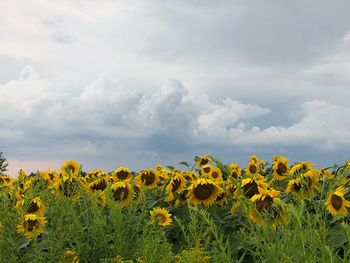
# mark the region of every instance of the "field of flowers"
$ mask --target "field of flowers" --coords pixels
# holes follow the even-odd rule
[[[59,171],[47,170],[28,175],[22,169],[16,179],[5,175],[0,175],[0,262],[215,262],[350,262],[350,228],[348,211],[350,196],[350,161],[340,165],[319,169],[309,162],[290,164],[286,157],[274,156],[270,164],[253,155],[245,168],[233,163],[225,165],[213,157],[205,155],[195,158],[193,164],[182,162],[179,167],[161,166],[134,172],[123,166],[111,172],[97,170],[84,172],[81,165],[72,160],[66,161]]]

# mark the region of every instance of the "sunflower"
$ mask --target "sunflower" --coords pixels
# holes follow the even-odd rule
[[[203,167],[201,166],[207,165],[211,163],[211,160],[209,156],[207,155],[203,155],[205,156],[200,156],[197,161],[196,163],[199,168]]]
[[[81,167],[78,162],[77,162],[73,160],[67,160],[63,166],[61,168],[61,172],[63,177],[74,177],[78,176],[81,170]]]
[[[298,163],[294,165],[290,168],[290,174],[295,174],[301,172],[305,172],[311,169],[315,165],[307,161],[304,162]]]
[[[236,179],[238,179],[241,175],[242,171],[241,167],[238,164],[232,163],[229,165],[229,169],[232,177]]]
[[[340,186],[334,191],[330,192],[325,203],[326,207],[326,208],[333,216],[340,215],[347,215],[348,213],[347,208],[345,207],[350,207],[350,202],[344,198],[345,193],[346,194],[344,186]]]
[[[212,167],[212,168],[209,174],[209,178],[210,178],[216,181],[223,181],[222,173],[220,169],[217,167]]]
[[[135,185],[140,188],[141,188],[142,184],[146,189],[153,189],[157,187],[157,183],[159,182],[159,177],[157,173],[154,170],[144,169],[137,175],[136,179],[136,183]]]
[[[44,225],[45,225],[47,221],[46,221],[45,217],[40,217],[34,214],[25,214],[17,227],[17,232],[21,234],[22,234],[29,239],[35,237],[44,233]]]
[[[18,181],[22,182],[26,180],[27,176],[28,177],[26,172],[22,169],[20,169],[20,171],[18,173]]]
[[[255,160],[251,160],[248,164],[245,170],[246,171],[246,175],[250,177],[254,177],[258,175],[259,171],[259,163],[254,161]]]
[[[166,201],[169,202],[173,200],[174,200],[174,195],[175,193],[179,193],[184,189],[186,182],[186,181],[182,174],[181,173],[177,173],[176,175],[172,177],[170,181],[166,187],[167,196]]]
[[[289,180],[289,181],[285,190],[285,193],[288,194],[292,192],[298,194],[299,194],[302,189],[301,181],[300,178],[295,178],[297,179],[293,179]]]
[[[235,192],[236,192],[237,188],[236,184],[235,184],[231,182],[230,182],[226,184],[226,193],[231,196],[234,196]]]
[[[267,189],[267,185],[263,180],[259,180],[251,178],[246,178],[241,181],[241,186],[239,187],[243,190],[243,194],[246,198],[250,198],[257,194],[260,194],[263,190]]]
[[[171,224],[172,222],[171,213],[170,215],[169,211],[164,208],[155,207],[150,213],[151,219],[159,225],[162,226],[167,226]]]
[[[116,181],[127,181],[131,180],[131,171],[127,168],[122,166],[118,168],[113,172],[112,171],[111,177]]]
[[[207,207],[210,206],[215,203],[216,199],[217,198],[220,193],[221,195],[222,190],[213,180],[209,179],[202,178],[192,182],[192,183],[190,187],[188,189],[189,191],[186,196],[192,204],[196,205],[203,204]]]
[[[38,216],[43,216],[45,212],[46,208],[42,202],[40,198],[41,197],[37,197],[33,199],[29,205],[26,211],[26,213],[30,214],[34,214]]]
[[[69,249],[65,250],[62,263],[79,263],[79,259],[76,251],[72,249]]]
[[[253,155],[250,157],[250,161],[248,161],[256,164],[259,164],[259,158],[257,156]]]
[[[319,171],[321,181],[322,180],[327,180],[332,179],[334,178],[334,174],[329,170],[326,168],[321,168]]]
[[[278,157],[274,156],[273,169],[273,176],[275,180],[281,180],[285,179],[288,174],[289,168],[288,163],[288,159],[285,157]]]
[[[204,164],[201,168],[201,176],[206,176],[208,177],[210,175],[211,171],[214,167],[213,167],[209,164],[205,165]]]
[[[112,197],[114,201],[119,202],[123,206],[127,206],[130,201],[132,197],[131,185],[129,182],[125,181],[121,181],[113,184],[111,188],[112,190]]]
[[[88,191],[91,193],[93,193],[97,191],[104,191],[107,187],[107,179],[103,178],[99,178],[101,179],[97,179],[89,184],[88,187]]]
[[[94,179],[103,177],[103,171],[99,169],[97,169],[92,171],[91,171],[87,173],[85,177],[89,179]]]
[[[68,198],[70,200],[74,201],[78,199],[80,195],[80,193],[79,189],[83,187],[85,187],[84,186],[81,181],[76,178],[72,178],[68,179],[62,179],[57,181],[54,185],[54,187],[56,195],[61,195],[61,194]]]
[[[265,161],[264,160],[260,160],[259,165],[259,172],[264,173],[265,173]]]
[[[43,179],[48,183],[52,185],[53,184],[59,179],[59,176],[57,172],[55,171],[51,171],[50,169],[46,171],[40,173]]]

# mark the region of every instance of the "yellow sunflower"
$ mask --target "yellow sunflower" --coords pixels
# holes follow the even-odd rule
[[[41,197],[37,197],[33,199],[26,210],[26,213],[30,214],[34,214],[38,216],[43,216],[45,212],[46,208],[42,202],[40,198]]]
[[[290,174],[295,174],[301,172],[305,172],[313,168],[314,164],[311,163],[307,161],[303,161],[305,162],[301,162],[294,165],[290,168]]]
[[[199,168],[203,167],[201,166],[207,165],[211,163],[211,160],[209,156],[207,155],[203,155],[205,156],[200,156],[197,161],[196,163]]]
[[[41,175],[44,180],[51,185],[55,183],[59,178],[59,176],[57,172],[55,171],[48,170],[43,172],[42,171]]]
[[[67,179],[63,179],[57,180],[54,186],[55,191],[56,195],[63,195],[70,200],[75,201],[79,198],[80,194],[80,189],[84,187],[85,187],[81,181],[76,178],[72,177],[74,178]]]
[[[132,177],[131,171],[127,168],[122,166],[118,168],[113,172],[112,171],[111,177],[116,181],[127,181],[131,180],[131,175]]]
[[[93,193],[97,191],[104,191],[107,187],[107,185],[108,183],[106,178],[100,178],[95,180],[88,185],[88,191],[91,193]]]
[[[63,166],[61,168],[61,172],[63,177],[74,177],[78,176],[81,170],[81,167],[78,162],[77,162],[73,160],[67,160]]]
[[[65,250],[62,263],[79,263],[79,259],[76,251],[72,249],[69,249]]]
[[[112,197],[114,201],[119,202],[119,204],[123,206],[127,206],[130,201],[132,197],[132,195],[131,184],[127,181],[121,181],[113,184],[111,188],[112,190]]]
[[[251,160],[248,164],[245,170],[247,176],[252,177],[254,177],[258,175],[259,171],[259,163]]]
[[[159,181],[159,177],[155,170],[144,169],[137,175],[136,179],[136,183],[135,185],[140,188],[143,186],[147,189],[152,189],[156,188]]]
[[[350,202],[344,198],[345,193],[346,194],[344,186],[340,186],[334,191],[330,192],[325,202],[326,208],[333,216],[340,215],[347,215],[348,213],[347,207],[350,207]]]
[[[167,196],[166,201],[169,202],[173,200],[174,200],[174,195],[175,193],[179,193],[184,189],[186,182],[186,181],[182,174],[181,173],[177,173],[176,175],[172,177],[170,181],[166,187]]]
[[[220,193],[221,195],[222,190],[213,180],[204,178],[202,178],[192,182],[191,186],[187,189],[189,190],[186,196],[192,204],[197,205],[203,204],[203,205],[207,207],[210,206],[215,203],[216,199],[217,198]]]
[[[257,164],[259,164],[259,158],[257,156],[253,155],[250,157],[250,162]]]
[[[264,173],[265,173],[265,161],[264,160],[260,160],[259,165],[259,172]]]
[[[288,159],[285,157],[278,157],[274,156],[273,169],[273,176],[275,180],[281,180],[285,179],[288,174],[289,168],[288,163]]]
[[[164,208],[155,207],[150,213],[151,219],[156,223],[161,226],[167,226],[171,224],[172,222],[171,213],[170,215],[169,211]]]
[[[299,194],[302,189],[301,181],[300,178],[295,178],[297,179],[293,179],[289,180],[289,181],[285,190],[286,194],[288,194],[292,192],[293,193]]]
[[[259,180],[251,178],[246,178],[241,181],[241,186],[239,187],[243,190],[243,194],[246,198],[250,198],[254,196],[255,195],[259,194],[263,191],[267,189],[267,182],[266,184],[263,180]]]
[[[29,239],[35,237],[44,233],[44,225],[45,225],[47,221],[46,221],[45,217],[40,217],[34,214],[25,214],[17,227],[17,232],[21,234],[22,234]]]
[[[212,165],[206,164],[208,165],[203,165],[201,168],[201,176],[205,176],[208,177],[210,175],[211,171],[214,167],[210,166]]]
[[[211,171],[210,169],[209,178],[210,178],[216,181],[223,181],[222,173],[220,169],[217,167],[212,167]]]
[[[242,171],[241,167],[238,164],[232,163],[229,166],[230,172],[232,177],[236,179],[238,179],[241,175]]]

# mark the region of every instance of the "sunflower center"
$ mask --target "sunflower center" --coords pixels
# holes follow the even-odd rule
[[[282,175],[286,173],[287,172],[287,168],[286,165],[280,162],[279,162],[277,167],[277,171],[276,171],[278,175]]]
[[[71,172],[73,175],[75,171],[75,167],[73,165],[69,165],[66,167],[66,171],[69,172]]]
[[[294,182],[292,186],[294,191],[295,192],[299,192],[301,188],[301,187],[300,183]]]
[[[37,203],[36,202],[32,202],[32,204],[31,202],[27,210],[27,213],[34,213],[38,211],[39,209],[39,207]]]
[[[253,182],[250,182],[243,186],[243,189],[244,193],[247,198],[250,198],[256,194],[259,194],[258,186],[256,182],[255,181],[251,181]]]
[[[256,207],[259,212],[265,209],[270,209],[272,205],[273,201],[273,198],[269,196],[266,196],[264,199],[260,198],[256,201]]]
[[[128,195],[128,189],[125,187],[120,187],[115,190],[113,190],[113,197],[115,201],[122,201],[126,199]]]
[[[49,173],[49,177],[51,181],[53,181],[55,177],[53,173]]]
[[[212,174],[212,177],[216,179],[216,177],[217,179],[219,174],[218,173],[214,171]]]
[[[166,217],[162,214],[158,214],[156,215],[155,216],[155,220],[156,222],[161,224],[165,222],[166,221]]]
[[[173,179],[172,186],[172,192],[176,192],[179,188],[181,184],[181,181],[177,179]]]
[[[196,197],[197,198],[201,200],[205,200],[209,198],[212,194],[214,190],[214,186],[211,184],[206,184],[204,185],[198,185],[194,190],[194,194]]]
[[[122,171],[124,170],[120,171],[117,173],[117,177],[121,180],[123,180],[127,178],[128,178],[129,174],[127,171]]]
[[[202,170],[206,173],[209,173],[210,171],[210,167],[206,167]]]
[[[146,183],[144,184],[146,185],[150,185],[154,182],[155,178],[155,174],[152,172],[146,172],[142,174],[141,177],[142,182]]]
[[[249,169],[250,173],[255,174],[257,170],[256,166],[253,164],[252,163],[249,167]]]
[[[102,190],[106,189],[107,185],[106,181],[103,179],[93,185],[92,188],[92,190],[96,191],[98,190]]]
[[[339,210],[342,206],[342,198],[334,194],[331,199],[331,203],[333,207],[337,210]]]
[[[37,219],[33,220],[29,219],[27,221],[27,227],[28,231],[32,231],[39,226],[39,223]]]
[[[231,172],[232,177],[236,179],[238,178],[238,175],[237,170],[236,172],[235,170]]]
[[[200,160],[200,165],[204,165],[208,163],[210,161],[208,159],[204,158]]]

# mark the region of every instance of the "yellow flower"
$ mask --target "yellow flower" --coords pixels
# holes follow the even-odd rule
[[[35,237],[44,233],[44,226],[46,223],[45,217],[40,217],[34,214],[25,214],[17,227],[17,232],[21,234],[22,234],[29,239]]]
[[[180,193],[184,189],[186,182],[186,181],[182,174],[178,173],[173,177],[172,177],[170,181],[166,187],[167,196],[166,201],[169,202],[173,200],[174,200],[174,194],[176,193]]]
[[[79,259],[77,255],[77,252],[75,250],[71,249],[66,249],[64,253],[63,260],[61,263],[79,263]]]
[[[221,195],[222,190],[213,180],[209,179],[202,178],[192,182],[192,183],[190,187],[187,189],[189,190],[186,196],[192,204],[197,205],[202,204],[206,206],[206,207],[210,206],[216,202],[216,198],[217,198],[220,193]]]
[[[114,180],[119,181],[127,181],[131,180],[131,171],[127,168],[122,166],[118,168],[111,174],[111,175]]]
[[[306,162],[302,162],[294,165],[290,168],[290,174],[295,174],[301,172],[305,172],[311,169],[315,165],[307,161],[304,161]]]
[[[212,167],[211,171],[210,169],[209,178],[210,178],[216,181],[223,181],[222,173],[220,169],[217,167]]]
[[[165,208],[161,208],[157,207],[150,211],[150,213],[151,219],[159,225],[163,226],[167,226],[171,224],[172,223],[171,214]]]
[[[46,208],[42,202],[40,198],[41,197],[37,197],[32,200],[32,201],[29,205],[26,211],[26,213],[30,214],[34,214],[40,217],[44,215]]]
[[[209,176],[211,171],[214,167],[213,167],[209,164],[205,165],[204,164],[201,168],[201,175],[203,176],[207,176],[207,177]]]
[[[250,157],[250,162],[257,164],[259,164],[259,158],[257,156],[253,155]]]
[[[273,175],[275,180],[281,180],[285,179],[288,174],[289,168],[288,163],[288,159],[285,157],[278,157],[274,156],[273,169]]]
[[[264,173],[265,173],[265,161],[264,160],[260,160],[259,165],[259,172]]]
[[[120,202],[120,205],[125,206],[127,206],[130,201],[132,197],[131,184],[127,181],[121,181],[113,184],[111,188],[112,190],[112,196],[114,200],[115,201]]]
[[[257,194],[258,194],[267,189],[267,185],[263,180],[259,180],[251,178],[246,178],[241,181],[241,185],[240,187],[243,191],[243,193],[246,198],[250,198]]]
[[[57,172],[56,171],[46,170],[48,171],[41,172],[41,175],[44,180],[50,184],[54,184],[59,178],[59,176]]]
[[[198,167],[200,168],[205,165],[207,165],[211,163],[211,160],[208,155],[203,155],[205,156],[200,156],[197,161],[197,163],[196,161]]]
[[[144,169],[137,175],[136,179],[136,183],[135,185],[140,188],[143,186],[147,189],[153,189],[157,187],[157,183],[159,182],[159,177],[157,173],[154,170]]]
[[[79,163],[73,160],[67,160],[63,166],[61,168],[61,172],[63,177],[74,177],[78,176],[81,170]]]
[[[334,191],[330,192],[325,203],[326,207],[326,208],[333,216],[340,215],[347,215],[348,213],[347,207],[350,207],[350,202],[344,198],[345,193],[346,194],[344,186],[340,186]]]
[[[230,173],[231,171],[231,176],[236,179],[238,179],[241,175],[242,171],[240,166],[238,164],[232,163],[229,165]]]
[[[246,171],[246,175],[250,177],[254,177],[258,175],[259,169],[259,163],[254,161],[255,160],[251,160],[248,164],[245,171]]]
[[[298,194],[302,189],[301,181],[300,178],[295,178],[297,179],[293,179],[289,180],[288,184],[285,191],[287,195],[288,194],[292,192]]]
[[[88,186],[88,190],[90,193],[94,193],[96,191],[104,191],[107,187],[107,179],[103,178],[99,178],[101,179],[97,179],[89,184]]]

